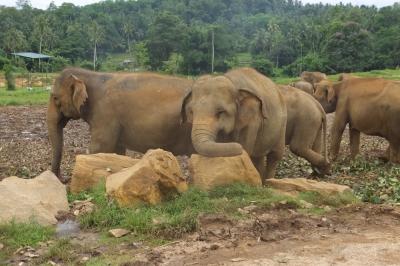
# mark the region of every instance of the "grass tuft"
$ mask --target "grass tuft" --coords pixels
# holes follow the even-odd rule
[[[39,224],[35,222],[25,223],[18,223],[14,221],[10,221],[12,222],[0,224],[0,243],[4,244],[4,248],[0,252],[0,266],[1,264],[1,260],[5,259],[17,249],[21,247],[29,246],[34,247],[40,242],[44,242],[49,240],[53,236],[55,232],[52,227],[46,227]]]

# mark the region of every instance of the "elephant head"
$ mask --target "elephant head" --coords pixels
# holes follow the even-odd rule
[[[336,91],[332,82],[328,80],[324,80],[316,84],[315,89],[314,96],[320,103],[324,109],[326,113],[330,113],[335,112],[336,109],[337,99]]]
[[[49,138],[52,148],[52,171],[60,178],[60,165],[63,147],[63,129],[70,119],[79,119],[81,116],[81,109],[88,97],[84,82],[71,73],[63,72],[55,81],[54,85],[51,92],[49,102],[47,114],[47,121]]]
[[[255,92],[250,89],[236,85],[226,76],[203,76],[194,83],[190,92],[185,98],[182,109],[183,119],[192,124],[192,131],[191,135],[194,148],[199,154],[210,157],[231,156],[240,155],[244,149],[251,155],[256,141],[258,131],[262,123],[263,117],[263,104],[261,98],[257,96]],[[237,141],[243,144],[243,149],[241,144],[234,142],[225,143],[219,141],[218,135],[227,135],[232,136]]]

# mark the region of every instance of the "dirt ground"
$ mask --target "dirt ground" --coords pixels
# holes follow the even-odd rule
[[[355,206],[335,210],[322,217],[299,214],[292,210],[257,211],[253,214],[254,218],[234,225],[222,217],[207,217],[200,220],[200,233],[192,236],[193,240],[182,241],[172,246],[157,248],[148,253],[146,259],[154,262],[154,257],[159,259],[160,264],[169,265],[292,265],[398,265],[400,261],[400,208],[380,206],[356,207]]]
[[[15,175],[22,177],[33,177],[50,168],[51,152],[47,134],[46,117],[46,107],[42,106],[29,107],[25,106],[21,107],[0,107],[0,180],[5,177]],[[82,154],[87,152],[90,139],[88,125],[81,120],[77,121],[70,121],[64,130],[64,153],[61,167],[64,177],[69,177],[71,173],[76,154]],[[285,159],[281,163],[277,173],[279,177],[302,177],[307,176],[311,173],[311,169],[306,161],[286,151]],[[387,143],[384,139],[377,137],[373,137],[362,135],[360,148],[362,157],[373,158],[386,149]],[[342,156],[348,156],[349,152],[348,143],[348,133],[346,129],[342,142],[341,151]],[[328,115],[328,129],[333,119],[333,115]]]
[[[124,265],[296,265],[398,265],[400,261],[400,207],[364,204],[330,211],[324,216],[315,216],[302,214],[284,206],[271,210],[256,209],[249,220],[237,222],[218,216],[205,216],[199,218],[199,230],[194,234],[168,245],[155,248],[145,247],[138,248],[136,244],[128,245],[122,243],[112,247],[98,246],[98,237],[81,236],[74,241],[86,244],[91,256],[119,254],[123,257],[131,258],[132,262],[120,264]],[[32,178],[50,167],[50,147],[48,139],[45,119],[46,107],[0,107],[0,179],[11,175]],[[90,139],[87,124],[81,121],[71,121],[64,130],[64,156],[62,162],[62,170],[65,177],[70,176],[76,154],[86,153]],[[279,167],[278,175],[282,177],[302,177],[310,175],[310,170],[306,162],[288,152]],[[387,143],[380,138],[375,137],[361,136],[361,156],[373,159],[378,154],[386,149]],[[343,157],[349,155],[347,130],[343,139],[341,153]],[[328,116],[329,126],[332,122],[333,115]],[[335,181],[335,172],[329,179]],[[78,256],[89,256],[86,254],[78,254]]]

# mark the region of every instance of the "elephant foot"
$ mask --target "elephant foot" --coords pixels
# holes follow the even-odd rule
[[[316,166],[312,166],[313,171],[311,175],[313,176],[317,176],[322,178],[326,175],[330,175],[331,173],[331,165],[328,163],[325,164],[325,165],[317,167]]]
[[[64,176],[60,176],[59,179],[61,183],[65,185],[69,183],[71,181],[71,177]]]

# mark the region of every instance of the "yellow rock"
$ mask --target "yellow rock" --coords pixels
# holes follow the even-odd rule
[[[193,185],[205,190],[211,189],[217,186],[232,184],[232,183],[239,182],[257,186],[261,186],[262,182],[259,174],[245,150],[241,155],[232,157],[207,157],[196,154],[192,155],[189,162],[189,168],[191,173]]]
[[[131,157],[114,154],[98,153],[99,154],[80,155],[76,156],[76,162],[73,170],[70,188],[71,193],[78,193],[82,191],[87,190],[98,184],[100,181],[105,180],[106,177],[121,170],[133,166],[140,160],[131,158]]]

